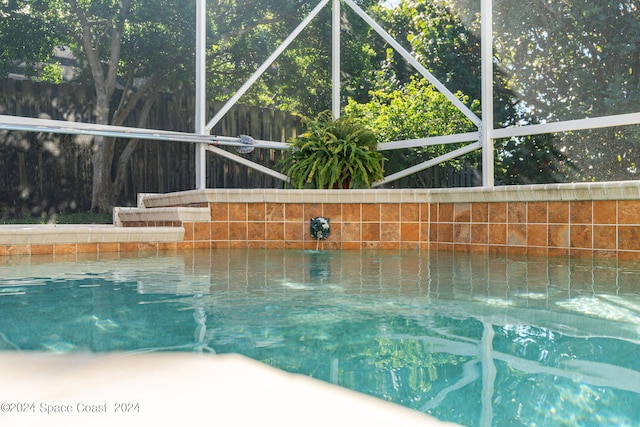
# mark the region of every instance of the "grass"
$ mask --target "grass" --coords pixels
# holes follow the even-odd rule
[[[111,224],[113,221],[111,214],[106,214],[83,212],[79,212],[77,213],[71,213],[67,214],[63,213],[46,216],[39,216],[35,217],[31,216],[23,216],[18,218],[8,219],[0,219],[0,224],[84,224]]]

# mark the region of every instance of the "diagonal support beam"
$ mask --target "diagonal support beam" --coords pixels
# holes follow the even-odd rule
[[[478,149],[482,148],[481,142],[476,142],[450,152],[401,171],[390,175],[379,181],[372,184],[372,187],[376,187],[412,174],[436,165],[443,162],[463,155]]]
[[[217,147],[210,145],[206,147],[206,151],[207,150],[251,168],[283,181],[289,182],[289,177],[285,175],[266,167],[254,162]]]
[[[421,138],[416,139],[392,141],[378,144],[378,151],[384,151],[388,150],[408,148],[429,146],[465,142],[476,141],[480,139],[480,132],[468,132],[468,133],[449,135]]]

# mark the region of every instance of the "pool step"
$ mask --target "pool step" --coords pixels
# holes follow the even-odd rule
[[[209,222],[211,218],[210,209],[205,207],[162,207],[154,208],[132,207],[116,207],[113,212],[113,217],[114,225],[121,227],[142,226],[169,226],[180,227],[185,222]]]

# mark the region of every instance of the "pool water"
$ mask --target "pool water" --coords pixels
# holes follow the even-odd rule
[[[305,251],[236,249],[154,256],[51,263],[34,257],[0,264],[0,350],[34,350],[58,353],[123,351],[130,352],[177,351],[242,354],[279,368],[331,382],[468,426],[631,426],[640,424],[640,265],[584,260],[509,257],[485,254],[394,252]]]

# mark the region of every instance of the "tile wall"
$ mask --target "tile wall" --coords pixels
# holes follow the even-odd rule
[[[208,215],[179,221],[135,221],[109,231],[119,238],[107,242],[99,229],[94,229],[88,237],[78,233],[78,241],[69,240],[69,231],[63,240],[55,236],[46,244],[20,230],[21,241],[10,229],[0,227],[0,255],[26,255],[48,252],[122,252],[254,247],[258,248],[331,249],[439,250],[492,253],[502,253],[640,260],[640,181],[427,190],[224,190],[206,189],[167,194],[141,194],[138,209],[146,213],[169,212],[175,208],[203,208]],[[330,220],[331,232],[327,240],[317,241],[310,234],[310,219],[321,215]],[[144,230],[149,230],[139,242],[133,236]],[[128,227],[131,231],[124,236],[121,230]]]
[[[210,204],[211,223],[185,223],[185,240],[193,242],[193,248],[246,247],[308,249],[340,249],[351,250],[370,249],[453,250],[457,251],[607,258],[640,259],[640,200],[591,200],[575,201],[400,203],[365,202],[361,203],[308,203],[218,202]],[[321,216],[330,219],[331,233],[326,240],[318,242],[310,234],[310,218]]]

